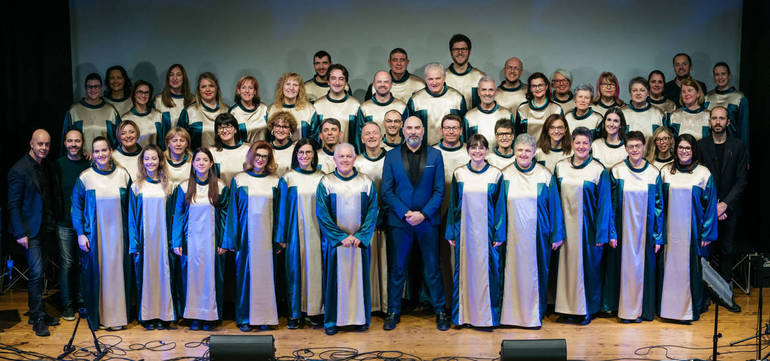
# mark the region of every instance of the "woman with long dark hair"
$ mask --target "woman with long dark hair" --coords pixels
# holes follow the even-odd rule
[[[190,87],[188,77],[185,68],[179,64],[173,64],[168,69],[166,73],[165,82],[164,86],[160,94],[156,95],[154,99],[154,108],[161,112],[164,129],[170,129],[176,127],[182,110],[195,102],[194,94],[190,92]]]
[[[537,163],[544,165],[551,173],[559,161],[572,155],[570,128],[564,117],[560,114],[552,114],[546,120],[544,124],[544,130],[537,142],[537,147],[535,155]]]
[[[126,70],[121,65],[114,65],[107,69],[105,73],[105,80],[107,83],[107,88],[104,97],[105,101],[113,106],[119,114],[123,114],[129,111],[133,105],[131,100],[132,90],[132,84]]]
[[[238,130],[238,123],[235,117],[229,113],[225,113],[217,116],[215,120],[215,146],[211,149],[214,157],[215,165],[219,178],[223,180],[228,185],[234,175],[244,170],[244,162],[249,149],[249,144],[242,141],[241,134]]]

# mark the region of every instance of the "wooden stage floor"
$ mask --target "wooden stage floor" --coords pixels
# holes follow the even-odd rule
[[[567,342],[568,357],[575,360],[666,359],[666,349],[651,349],[648,354],[635,355],[636,349],[656,345],[679,345],[696,349],[672,347],[668,349],[668,357],[675,359],[708,359],[711,354],[714,314],[714,305],[692,325],[673,324],[658,320],[636,324],[620,324],[616,318],[598,318],[586,326],[567,325],[554,322],[555,315],[546,320],[540,330],[529,330],[513,328],[500,328],[490,332],[468,328],[440,332],[435,327],[435,318],[430,315],[403,315],[396,331],[382,331],[383,318],[374,315],[370,330],[363,332],[341,332],[334,336],[326,336],[322,329],[287,330],[285,317],[277,330],[254,332],[250,334],[270,334],[275,336],[276,356],[291,356],[293,351],[300,349],[326,347],[352,347],[361,352],[384,351],[401,351],[425,360],[447,357],[498,358],[502,339],[533,339],[564,338]],[[96,331],[104,343],[113,344],[119,342],[119,338],[106,335],[119,336],[123,341],[117,346],[128,351],[130,344],[161,340],[167,344],[175,342],[177,347],[168,351],[151,351],[147,350],[129,351],[122,357],[129,359],[163,360],[183,356],[201,356],[208,348],[204,346],[186,348],[185,343],[198,342],[210,334],[181,327],[175,330],[146,331],[134,321],[126,330],[117,332]],[[27,351],[33,351],[56,357],[71,335],[75,322],[62,321],[60,326],[51,327],[51,337],[35,337],[26,317],[21,315],[22,322],[0,333],[0,342]],[[719,314],[719,330],[724,336],[719,343],[724,346],[755,333],[758,298],[757,289],[748,296],[736,289],[736,301],[744,310],[738,314],[732,314],[721,308]],[[16,290],[0,296],[0,310],[17,310],[22,314],[27,311],[25,290]],[[755,358],[755,346],[721,347],[720,352],[745,351],[720,355],[719,360],[746,360]],[[211,333],[221,334],[242,334],[231,319]],[[88,346],[90,335],[82,323],[75,341],[78,345]],[[765,290],[765,310],[770,310],[770,294]],[[48,303],[49,313],[57,312]],[[766,311],[762,318],[767,319],[770,312]],[[751,340],[744,345],[755,345]],[[392,353],[383,356],[398,356]]]

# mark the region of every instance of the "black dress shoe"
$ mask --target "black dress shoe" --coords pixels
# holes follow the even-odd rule
[[[725,307],[729,312],[738,313],[742,312],[741,311],[741,307],[737,304],[734,302],[733,302],[731,307]]]
[[[354,330],[358,332],[362,332],[368,330],[369,326],[367,325],[356,325],[355,327],[354,325]]]
[[[45,322],[44,318],[38,318],[37,320],[33,321],[33,329],[36,335],[41,337],[50,336],[50,331],[49,331],[47,323]]]
[[[160,320],[157,320],[155,326],[156,329],[159,330],[163,330],[167,328],[168,328],[168,322]]]
[[[248,332],[252,330],[252,327],[248,324],[243,324],[239,326],[240,331],[244,332]]]
[[[287,324],[288,329],[298,329],[300,324],[300,323],[299,319],[290,318],[288,321],[288,326]]]
[[[400,321],[400,315],[395,313],[388,313],[385,321],[383,327],[384,330],[392,330],[396,328],[396,326]]]
[[[336,326],[332,326],[330,327],[326,327],[325,329],[325,333],[328,335],[335,335],[338,331],[337,327]]]
[[[216,321],[203,321],[201,328],[201,330],[206,331],[210,331],[216,328]]]
[[[43,319],[47,326],[55,326],[60,324],[59,318],[57,317],[53,317],[49,315],[45,314],[41,319]],[[35,320],[31,318],[28,319],[28,324],[33,325],[34,325]]]
[[[587,315],[577,324],[582,325],[586,325],[590,324],[591,320],[592,320],[592,316],[591,315]]]
[[[447,312],[445,311],[441,311],[436,315],[437,329],[441,331],[445,331],[449,329],[450,327],[450,318]]]
[[[156,325],[155,321],[146,321],[142,323],[143,327],[147,330],[154,330],[156,329]]]
[[[192,320],[189,327],[190,327],[190,330],[195,331],[197,331],[201,329],[201,321],[199,320]]]

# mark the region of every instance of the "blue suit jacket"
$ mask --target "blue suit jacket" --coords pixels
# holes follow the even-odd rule
[[[11,232],[15,240],[24,237],[34,238],[39,234],[43,215],[43,205],[42,192],[35,176],[32,166],[34,160],[26,153],[22,158],[13,165],[8,174],[8,208]],[[59,184],[55,178],[55,174],[49,162],[45,159],[41,164],[48,169],[50,189],[54,198],[52,204],[57,208],[60,204],[60,198],[57,193]],[[58,209],[53,209],[54,213],[57,214]]]
[[[421,211],[426,217],[425,222],[429,222],[433,227],[441,224],[440,209],[444,193],[444,174],[443,159],[440,151],[422,144],[427,150],[426,155],[421,162],[422,175],[417,187],[413,186],[409,179],[407,171],[408,163],[402,153],[402,145],[387,152],[384,160],[381,192],[383,200],[388,206],[387,222],[390,227],[410,227],[403,217],[407,211]]]

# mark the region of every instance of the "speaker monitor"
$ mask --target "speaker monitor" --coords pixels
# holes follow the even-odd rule
[[[272,335],[211,335],[209,342],[209,352],[212,361],[216,360],[239,361],[266,361],[275,359],[275,354],[274,339]]]
[[[503,340],[500,355],[500,361],[567,361],[567,348],[565,339],[534,339],[532,340]]]

